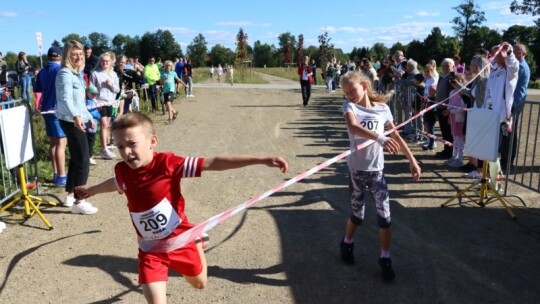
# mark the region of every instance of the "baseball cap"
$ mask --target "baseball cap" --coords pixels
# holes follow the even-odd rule
[[[61,58],[62,56],[62,49],[56,46],[51,46],[53,47],[50,47],[47,53],[47,56],[50,58]]]
[[[91,85],[85,90],[88,92],[95,94],[99,94],[97,87],[93,86],[95,85]]]

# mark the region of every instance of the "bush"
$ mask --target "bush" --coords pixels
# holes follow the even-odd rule
[[[530,81],[528,87],[530,89],[540,89],[540,81]]]

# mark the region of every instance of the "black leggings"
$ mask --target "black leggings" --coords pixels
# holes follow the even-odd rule
[[[73,122],[71,122],[60,120],[60,126],[66,135],[68,148],[70,153],[70,157],[67,177],[66,188],[65,188],[68,193],[74,192],[74,188],[78,186],[84,185],[87,183],[89,172],[89,150],[88,141],[86,133],[76,128]],[[75,199],[79,198],[75,192]]]
[[[306,105],[307,105],[309,101],[311,93],[311,85],[308,80],[300,80],[302,92],[303,104]]]

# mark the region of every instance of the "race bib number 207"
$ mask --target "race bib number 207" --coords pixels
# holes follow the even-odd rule
[[[171,203],[165,197],[162,201],[152,208],[146,211],[137,213],[138,212],[131,212],[132,220],[142,237],[147,240],[164,238],[171,234],[174,230],[181,222],[178,214],[172,207]]]

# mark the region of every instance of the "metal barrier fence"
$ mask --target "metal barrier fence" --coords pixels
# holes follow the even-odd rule
[[[513,119],[514,123],[514,131],[515,137],[510,136],[507,143],[501,145],[501,163],[506,164],[503,170],[506,174],[506,178],[504,186],[504,195],[508,196],[508,187],[509,183],[540,193],[540,145],[538,136],[540,129],[540,102],[526,101],[522,113],[514,113]],[[394,84],[388,87],[396,92],[388,103],[396,124],[399,124],[409,119],[412,114],[416,113],[416,89],[414,85],[398,84]],[[404,134],[411,134],[406,138],[419,140],[423,130],[421,117],[414,120],[403,128]]]
[[[394,118],[394,121],[396,125],[411,118],[415,114],[420,107],[420,104],[417,104],[416,91],[417,93],[415,85],[405,84],[394,84],[389,87],[396,92],[388,102],[388,105]],[[423,134],[423,117],[421,116],[404,126],[402,130],[404,134],[409,134],[406,139],[417,140],[425,140],[426,138]]]
[[[2,205],[18,194],[21,190],[18,181],[18,172],[17,168],[7,169],[3,152],[2,141],[0,132],[0,168],[1,172],[0,197],[0,205]],[[39,193],[38,173],[37,164],[37,157],[35,156],[29,161],[24,164],[27,182],[36,182],[36,186]],[[28,111],[32,111],[27,102],[23,102],[20,98],[16,100],[1,102],[0,110],[4,110],[12,107],[23,106],[27,107]],[[32,119],[30,119],[32,134],[32,144],[35,152],[34,139],[34,129]]]
[[[504,195],[507,195],[508,183],[512,183],[527,189],[540,193],[540,145],[539,141],[540,115],[540,102],[526,101],[522,113],[514,113],[513,119],[515,123],[513,132],[517,136],[510,136],[506,161],[506,168],[502,168],[508,173],[505,185]],[[515,158],[513,162],[511,158],[514,152]]]

